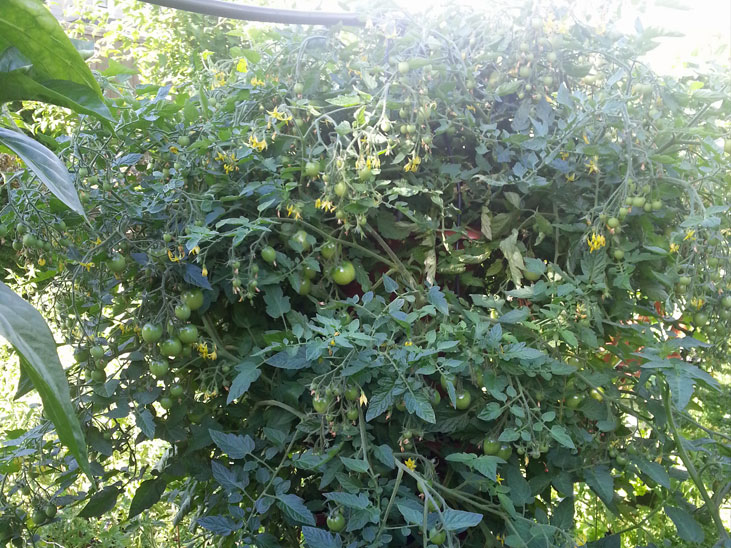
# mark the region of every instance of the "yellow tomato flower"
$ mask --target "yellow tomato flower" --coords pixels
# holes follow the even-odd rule
[[[594,156],[589,162],[584,165],[588,169],[589,173],[590,174],[597,173],[601,172],[600,171],[598,164],[598,157]]]
[[[684,239],[684,241],[689,240],[695,240],[694,234],[695,236],[695,230],[688,229],[686,232]]]
[[[415,459],[411,458],[409,458],[404,463],[410,470],[415,471],[417,466]]]
[[[598,234],[594,232],[591,237],[587,237],[587,242],[589,246],[591,253],[605,246],[606,242],[604,235]]]

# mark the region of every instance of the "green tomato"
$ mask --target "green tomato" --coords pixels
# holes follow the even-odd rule
[[[166,361],[162,360],[154,360],[150,362],[149,368],[150,372],[154,377],[159,378],[164,376],[168,371],[168,365]]]
[[[617,260],[621,260],[624,258],[625,254],[623,250],[619,249],[615,249],[613,253],[614,258]]]
[[[92,381],[99,383],[104,382],[106,379],[106,375],[104,370],[96,369],[92,371],[90,376]]]
[[[355,280],[355,269],[352,263],[348,261],[344,261],[332,268],[330,272],[331,277],[336,284],[341,285],[347,285]]]
[[[49,503],[44,506],[43,511],[48,519],[52,519],[56,516],[57,512],[57,508],[54,504],[50,503]]]
[[[529,270],[525,270],[523,274],[525,278],[529,281],[536,281],[541,278],[541,274]]]
[[[178,337],[183,344],[192,344],[198,340],[198,330],[196,326],[192,325],[188,325],[183,327],[179,330]]]
[[[317,275],[318,274],[318,270],[307,265],[305,265],[302,272],[305,279],[310,280],[314,279]]]
[[[429,538],[430,542],[438,546],[443,544],[446,540],[447,534],[445,530],[437,530],[436,528],[432,528],[430,532]]]
[[[290,239],[290,242],[295,243],[291,246],[297,251],[308,251],[311,246],[308,240],[308,233],[303,230],[297,230]]]
[[[184,392],[184,388],[179,384],[173,384],[170,389],[170,393],[174,398],[178,398],[182,396]]]
[[[485,455],[497,455],[502,445],[497,439],[491,438],[486,438],[483,443],[483,451]]]
[[[731,295],[727,295],[722,298],[721,302],[723,307],[727,309],[731,309]]]
[[[190,143],[190,139],[187,135],[183,135],[178,137],[177,141],[179,145],[183,147],[187,147]]]
[[[409,72],[410,68],[409,63],[405,61],[400,61],[402,62],[399,62],[397,67],[399,72],[402,74],[405,74]]]
[[[271,264],[275,262],[276,256],[276,251],[270,246],[265,246],[260,253],[261,258],[267,263]]]
[[[100,359],[104,356],[105,352],[102,346],[96,345],[92,347],[91,346],[90,353],[91,357],[96,360]]]
[[[702,312],[697,312],[693,317],[693,322],[695,326],[700,327],[704,326],[708,323],[709,319],[709,317],[707,313],[700,311]]]
[[[165,356],[173,358],[179,356],[182,350],[182,344],[179,338],[170,337],[159,344],[159,348],[161,353]]]
[[[85,167],[80,167],[78,170],[78,174],[80,178],[84,178],[88,176],[89,172],[87,168]]]
[[[305,296],[309,294],[311,289],[311,281],[308,279],[302,279],[297,290],[299,295]]]
[[[346,400],[352,402],[357,400],[360,396],[360,390],[354,386],[350,386],[346,388],[344,395]]]
[[[348,420],[353,421],[357,420],[358,418],[358,409],[354,407],[350,407],[346,412],[346,416]]]
[[[161,339],[163,331],[161,326],[158,324],[146,323],[143,327],[141,331],[141,336],[143,340],[147,343],[152,344],[157,342]]]
[[[628,459],[623,455],[619,454],[618,456],[617,454],[616,461],[617,465],[621,466],[625,466],[628,462]]]
[[[0,238],[3,238],[8,234],[9,230],[7,226],[5,225],[0,224]]]
[[[331,241],[327,241],[320,249],[320,253],[324,259],[328,260],[335,256],[337,249],[337,245]]]
[[[39,509],[34,510],[31,516],[31,520],[34,525],[40,525],[44,524],[47,520],[47,516],[43,510],[39,508]]]
[[[341,181],[340,181],[334,185],[333,191],[337,197],[341,198],[344,197],[347,191],[347,187],[345,183]]]
[[[602,388],[600,387],[595,387],[590,390],[590,396],[597,401],[601,402],[604,398],[604,392]]]
[[[468,408],[471,402],[471,395],[469,391],[462,391],[456,395],[456,408],[459,410],[464,410]]]
[[[312,162],[310,161],[305,164],[305,174],[309,177],[316,177],[319,173],[320,169],[318,163]]]
[[[502,459],[507,461],[510,457],[512,454],[512,447],[508,444],[502,444],[496,456],[497,456]]]
[[[327,518],[327,525],[330,530],[334,532],[339,532],[343,530],[346,526],[346,522],[345,518],[341,512],[337,511],[330,514]]]
[[[172,408],[174,404],[174,402],[172,398],[165,396],[166,397],[162,397],[159,401],[160,404],[163,409],[168,410]]]
[[[615,217],[610,217],[607,221],[607,226],[610,228],[617,228],[620,224],[619,220]]]
[[[575,409],[579,407],[584,400],[583,396],[577,394],[573,394],[568,398],[566,400],[566,406],[571,409]]]
[[[692,281],[690,277],[685,275],[679,277],[678,282],[679,284],[687,286],[690,285],[691,281]]]
[[[365,168],[360,169],[358,173],[358,177],[360,181],[364,182],[369,180],[372,174],[372,170],[368,167],[363,167]]]
[[[175,307],[174,312],[176,318],[182,321],[185,321],[189,319],[191,315],[191,310],[189,306],[185,304],[180,304]]]
[[[298,82],[293,86],[293,92],[297,95],[301,95],[304,91],[304,86],[302,83]]]
[[[317,413],[325,413],[330,403],[330,399],[326,396],[319,395],[318,393],[313,396],[313,407]]]
[[[203,293],[201,289],[189,289],[184,292],[181,296],[181,301],[186,305],[193,311],[197,310],[203,306],[204,301],[204,297]]]

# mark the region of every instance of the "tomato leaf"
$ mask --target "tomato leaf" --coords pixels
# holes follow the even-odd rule
[[[283,494],[277,496],[277,506],[283,511],[286,516],[296,522],[302,523],[313,526],[315,525],[315,518],[311,511],[305,506],[303,499],[293,494]]]
[[[101,516],[115,507],[118,497],[121,492],[121,488],[114,486],[107,486],[100,491],[94,494],[89,500],[83,509],[78,513],[77,517],[89,518]]]
[[[159,501],[166,488],[167,483],[163,478],[159,477],[158,478],[150,479],[142,482],[138,488],[131,502],[128,517],[130,519],[138,515],[152,506]]]
[[[6,285],[0,281],[0,336],[8,341],[22,357],[25,371],[40,395],[45,412],[55,426],[59,439],[71,452],[79,466],[91,480],[92,476],[89,466],[85,438],[71,399],[68,382],[56,350],[56,343],[50,330],[40,313],[17,295]]]
[[[32,139],[19,132],[12,131],[0,127],[0,143],[6,146],[18,155],[49,189],[52,193],[71,209],[80,215],[85,216],[84,210],[77,193],[72,178],[65,166],[49,149]]]
[[[680,508],[675,507],[665,504],[664,509],[668,517],[672,520],[676,527],[678,534],[682,539],[690,542],[701,543],[705,537],[703,530],[696,520],[687,512]]]

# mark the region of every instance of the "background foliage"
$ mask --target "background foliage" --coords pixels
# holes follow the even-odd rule
[[[6,110],[7,120],[38,131],[72,169],[89,222],[64,209],[22,170],[6,173],[0,213],[8,279],[21,286],[56,323],[76,351],[70,377],[101,490],[93,492],[43,426],[19,432],[5,452],[5,520],[12,534],[51,536],[47,504],[94,519],[123,508],[132,519],[163,499],[178,508],[165,543],[271,546],[569,546],[593,540],[593,546],[729,544],[718,512],[728,498],[728,430],[717,432],[728,395],[728,212],[728,75],[721,70],[678,81],[654,74],[636,58],[650,47],[658,31],[639,27],[632,37],[589,27],[561,12],[495,10],[488,20],[453,12],[433,21],[380,18],[364,29],[266,29],[240,26],[144,8],[126,13],[141,29],[154,28],[159,41],[140,44],[136,34],[109,34],[107,46],[135,52],[149,84],[129,86],[130,70],[113,61],[99,76],[115,126],[89,118],[71,119],[49,107]],[[155,438],[169,448],[152,469],[138,444]],[[130,536],[147,543],[147,517]]]

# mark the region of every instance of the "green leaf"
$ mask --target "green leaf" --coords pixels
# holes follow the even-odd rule
[[[431,286],[428,291],[427,298],[430,304],[434,305],[435,308],[444,315],[448,315],[449,311],[448,305],[444,295],[438,286]]]
[[[335,502],[340,505],[351,508],[364,509],[368,507],[370,502],[367,496],[363,492],[356,495],[348,493],[338,492],[330,492],[323,495],[328,499]]]
[[[347,468],[353,471],[360,473],[365,473],[369,471],[368,463],[360,459],[356,459],[344,457],[340,457],[340,459]]]
[[[404,396],[404,401],[406,405],[406,408],[409,413],[415,413],[418,417],[427,422],[432,424],[436,423],[436,417],[433,409],[425,394],[418,392],[412,395],[412,392],[407,392]]]
[[[485,407],[477,416],[478,419],[485,421],[490,421],[494,420],[499,417],[502,413],[502,407],[498,403],[494,402],[489,402]]]
[[[166,488],[166,482],[163,478],[160,477],[143,481],[138,488],[131,502],[128,517],[129,520],[151,507],[159,501]]]
[[[667,515],[673,522],[681,539],[691,542],[700,543],[704,541],[704,533],[701,527],[695,519],[688,513],[684,510],[673,506],[665,505],[664,509]]]
[[[414,508],[404,503],[397,503],[397,507],[399,511],[405,519],[407,523],[419,524],[423,522],[423,510]]]
[[[651,462],[643,458],[638,457],[630,459],[640,470],[640,471],[659,484],[666,488],[670,489],[670,478],[665,468],[660,464],[656,462]]]
[[[316,524],[314,515],[312,513],[305,505],[303,499],[293,494],[283,494],[277,496],[277,506],[283,511],[286,516],[296,522],[303,523],[307,525],[313,526]]]
[[[550,432],[551,436],[561,445],[570,449],[574,449],[576,448],[565,427],[557,424],[551,427]]]
[[[608,468],[603,465],[590,467],[584,470],[584,479],[589,486],[608,507],[612,505],[612,501],[614,494],[614,480]]]
[[[314,527],[304,526],[302,528],[302,533],[307,546],[310,548],[340,548],[341,544],[336,541],[336,537],[329,532]]]
[[[0,103],[18,100],[33,100],[53,104],[71,109],[76,112],[95,116],[110,121],[114,119],[103,100],[91,88],[66,80],[35,80],[31,76],[19,71],[8,73],[2,73],[3,86],[0,90]]]
[[[523,506],[532,502],[533,498],[530,486],[528,482],[522,474],[520,469],[515,466],[510,466],[505,469],[505,477],[507,485],[510,487],[510,491],[509,495],[512,501],[515,506]]]
[[[83,509],[79,513],[77,517],[89,518],[101,516],[115,507],[117,499],[122,490],[115,486],[108,486],[93,495]]]
[[[226,516],[206,516],[197,519],[197,523],[203,528],[217,535],[226,536],[241,528],[242,524],[234,521]]]
[[[480,514],[456,510],[449,508],[443,512],[443,523],[445,530],[452,531],[464,529],[478,525],[481,521],[483,516]]]
[[[57,354],[55,341],[51,332],[41,314],[13,292],[4,283],[0,282],[0,336],[8,341],[22,357],[25,365],[25,370],[41,398],[45,412],[55,426],[59,439],[70,451],[85,474],[91,479],[92,475],[89,466],[86,444],[82,429],[71,400],[68,382]]]
[[[295,370],[304,368],[308,366],[310,362],[307,358],[307,352],[305,347],[301,346],[296,348],[295,354],[291,353],[293,349],[285,350],[279,352],[266,360],[267,364],[277,368]]]
[[[4,41],[17,48],[33,65],[33,72],[44,80],[68,80],[89,88],[101,98],[101,91],[92,73],[52,13],[46,8],[41,0],[4,0],[0,16],[0,34]]]
[[[85,217],[84,210],[74,186],[73,181],[64,164],[46,147],[21,133],[8,130],[0,127],[0,143],[6,146],[18,155],[49,189],[54,195],[71,209]]]
[[[504,460],[495,456],[490,456],[484,455],[475,459],[470,463],[473,468],[490,479],[496,481],[497,465]]]
[[[285,297],[281,287],[276,286],[266,288],[264,296],[264,300],[266,304],[266,310],[268,315],[275,319],[281,317],[291,310],[290,300],[289,296]]]
[[[139,71],[137,69],[128,67],[112,58],[107,58],[107,67],[101,74],[109,78],[120,75],[131,75],[138,74]]]
[[[241,459],[252,452],[255,446],[253,439],[249,435],[241,436],[234,434],[227,434],[213,429],[209,429],[209,433],[214,443],[226,454],[233,459]]]
[[[261,371],[255,362],[243,362],[235,367],[238,373],[231,384],[227,398],[227,404],[231,403],[235,400],[239,398],[249,390],[250,385],[258,379],[261,374]]]
[[[379,416],[387,410],[393,403],[392,387],[375,393],[371,398],[368,405],[368,408],[365,419],[369,421]]]

